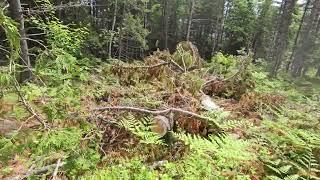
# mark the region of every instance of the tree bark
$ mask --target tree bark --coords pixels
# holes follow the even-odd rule
[[[109,45],[108,56],[110,60],[112,57],[112,46],[113,42],[114,32],[116,21],[117,16],[118,2],[119,1],[115,0],[114,12],[113,17],[112,27],[111,31],[111,35]]]
[[[318,77],[320,77],[320,67],[319,65],[315,76]]]
[[[122,22],[120,27],[119,38],[119,48],[118,59],[121,59],[123,46],[122,40],[123,36],[123,29],[122,31],[123,26],[123,22]],[[125,3],[123,9],[122,13],[122,17],[124,17],[126,12],[126,6]]]
[[[284,0],[282,7],[281,6],[282,11],[280,14],[279,21],[276,34],[274,46],[272,50],[272,53],[271,58],[274,63],[271,68],[270,72],[270,76],[273,77],[277,76],[277,73],[281,66],[282,61],[287,47],[288,36],[289,30],[289,25],[290,27],[292,21],[293,13],[297,0]]]
[[[296,50],[298,41],[301,31],[303,24],[304,20],[305,22],[305,17],[309,6],[311,1],[312,0],[307,0],[307,2],[305,6],[303,15],[300,22],[297,34],[296,34],[294,43],[292,52],[288,63],[287,64],[286,68],[286,72],[288,72],[290,68],[294,55]]]
[[[313,47],[315,45],[315,41],[317,32],[317,28],[320,15],[320,0],[319,2],[318,0],[313,2],[311,13],[306,20],[306,22],[302,29],[301,36],[301,38],[298,45],[297,44],[297,49],[293,59],[291,73],[293,77],[297,77],[302,75],[302,70],[306,60],[311,53],[312,53]]]
[[[216,52],[219,51],[219,47],[221,47],[222,39],[223,30],[224,24],[224,18],[225,4],[225,0],[219,0],[219,7],[217,8],[221,9],[217,18],[217,20],[218,24],[215,27],[215,39],[214,39],[212,55]]]
[[[164,49],[168,49],[168,19],[169,21],[168,12],[169,12],[168,9],[168,0],[164,0],[163,3],[163,17],[164,29],[163,33],[164,31]]]
[[[191,0],[191,5],[189,18],[188,22],[188,26],[186,40],[189,41],[190,41],[190,34],[192,23],[193,16],[194,10],[195,0]]]
[[[20,0],[10,0],[8,1],[9,5],[9,11],[11,16],[15,21],[19,23],[20,42],[21,48],[20,56],[21,56],[19,63],[23,67],[21,72],[20,75],[19,81],[22,82],[24,82],[31,79],[32,78],[31,65],[28,50],[28,45],[25,30],[24,23],[24,19],[22,11],[21,4]]]
[[[262,9],[257,21],[258,21],[258,25],[256,32],[254,36],[252,45],[253,53],[253,59],[254,63],[261,55],[259,55],[259,51],[262,47],[263,43],[263,38],[265,33],[264,26],[259,26],[259,25],[264,24],[266,24],[266,18],[268,18],[268,14],[270,10],[270,8],[272,4],[272,0],[265,0],[264,4],[263,5]]]

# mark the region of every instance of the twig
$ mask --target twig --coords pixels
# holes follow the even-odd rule
[[[41,42],[39,41],[41,40],[37,40],[30,38],[20,38],[23,40],[27,40],[32,41],[37,43],[43,47],[45,48],[46,51],[48,49],[47,46],[46,46]]]
[[[150,169],[154,169],[164,165],[165,164],[169,162],[166,160],[160,160],[162,161],[157,161],[153,163],[153,164],[149,166]]]
[[[7,50],[3,47],[5,46],[0,45],[0,50],[1,50],[5,52],[10,54],[10,51]]]
[[[60,162],[58,166],[57,164],[58,163],[49,165],[39,168],[40,169],[36,169],[26,173],[26,174],[21,177],[15,177],[18,179],[25,179],[33,175],[36,175],[41,174],[47,172],[50,170],[52,170],[54,168],[58,168],[63,166],[67,163],[63,162]]]
[[[20,90],[20,86],[16,79],[17,78],[13,78],[14,84],[15,90],[16,88],[17,93],[21,100],[24,105],[28,111],[30,113],[34,116],[36,120],[42,124],[45,128],[46,129],[50,128],[48,126],[40,116],[40,115],[37,114],[30,105],[24,98]]]
[[[206,94],[204,92],[204,88],[213,82],[219,79],[217,78],[219,77],[214,77],[214,78],[210,80],[205,82],[205,83],[201,85],[200,91],[202,94]]]
[[[170,64],[170,62],[162,62],[154,65],[146,66],[121,66],[121,68],[128,69],[139,69],[137,68],[149,69],[161,66]],[[113,67],[115,67],[114,65]]]
[[[171,64],[172,64],[178,68],[183,72],[185,72],[185,70],[178,64],[170,57],[170,60]]]
[[[241,63],[240,67],[239,67],[238,71],[229,77],[221,80],[221,81],[225,83],[230,81],[235,78],[246,69],[245,62],[245,61],[244,59]],[[219,77],[214,77],[214,78],[204,83],[201,87],[200,92],[204,94],[205,94],[204,91],[203,91],[206,86],[219,79],[217,78]]]
[[[114,106],[110,107],[102,107],[93,109],[93,111],[113,111],[117,110],[122,111],[129,111],[142,113],[156,115],[167,115],[171,113],[181,114],[189,116],[197,119],[204,122],[212,122],[214,126],[218,129],[221,129],[217,123],[212,119],[204,116],[199,115],[195,113],[181,109],[175,108],[171,108],[163,110],[158,110],[156,111],[139,108],[135,107],[119,106]]]
[[[27,37],[37,36],[46,35],[48,33],[36,33],[32,34],[27,34]]]
[[[55,180],[58,172],[59,166],[60,168],[61,159],[59,158],[56,165],[55,169],[52,175],[52,179]]]

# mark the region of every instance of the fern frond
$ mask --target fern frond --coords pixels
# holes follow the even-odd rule
[[[160,145],[164,144],[160,138],[161,138],[158,134],[151,131],[152,123],[150,122],[152,122],[151,118],[147,117],[139,119],[136,118],[131,114],[126,117],[122,119],[118,124],[131,132],[138,137],[139,137],[141,143],[146,144],[155,144]]]
[[[199,152],[215,152],[219,147],[220,146],[216,143],[209,140],[196,135],[184,134],[174,134],[178,137],[177,138],[185,142],[185,144],[190,146],[190,149]]]

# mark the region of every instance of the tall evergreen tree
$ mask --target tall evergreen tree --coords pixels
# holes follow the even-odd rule
[[[291,25],[294,9],[297,2],[297,0],[283,0],[280,10],[278,21],[278,25],[277,28],[273,47],[271,57],[273,64],[270,71],[270,75],[271,77],[275,77],[276,76],[284,58],[285,52],[287,47],[288,41],[289,26]]]
[[[313,48],[314,44],[315,45],[314,41],[316,40],[317,32],[317,28],[320,15],[320,1],[318,0],[313,0],[312,5],[312,9],[310,14],[306,19],[306,21],[302,29],[300,41],[298,42],[296,54],[295,52],[294,57],[292,64],[292,70],[291,68],[292,73],[292,76],[296,77],[302,75],[302,70],[304,66],[305,61],[306,61],[312,52]]]

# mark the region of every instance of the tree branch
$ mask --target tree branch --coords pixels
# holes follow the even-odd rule
[[[121,68],[128,69],[139,69],[137,68],[148,69],[158,67],[170,64],[170,62],[162,62],[154,65],[146,66],[121,66]]]
[[[58,168],[63,166],[67,163],[63,162],[60,162],[58,165],[58,163],[45,166],[38,169],[36,169],[26,173],[26,174],[21,177],[17,177],[14,179],[25,179],[33,175],[36,175],[44,173],[49,171],[50,170],[55,169],[53,168]]]
[[[212,122],[215,127],[216,128],[220,130],[221,130],[220,126],[212,119],[204,116],[199,115],[195,113],[181,109],[175,108],[171,108],[163,110],[158,110],[156,111],[139,108],[135,107],[121,106],[111,106],[109,107],[102,107],[93,109],[93,111],[128,111],[142,113],[146,114],[159,115],[164,115],[164,116],[169,114],[172,113],[184,115],[194,118],[207,123],[210,122]]]
[[[34,115],[35,119],[42,124],[45,128],[46,129],[50,128],[48,126],[43,119],[42,119],[40,115],[38,115],[30,105],[24,98],[20,90],[20,86],[16,79],[14,78],[13,77],[14,84],[15,90],[16,88],[17,93],[21,100],[24,106],[25,106],[29,113],[32,113],[30,114]]]

